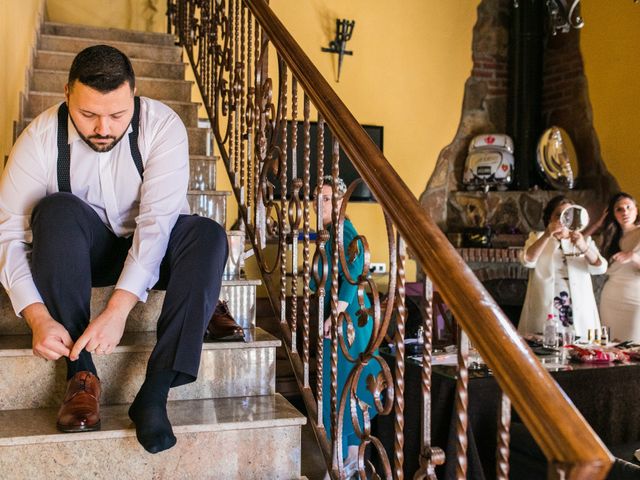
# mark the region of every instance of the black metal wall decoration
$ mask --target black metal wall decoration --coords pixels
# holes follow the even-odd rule
[[[322,47],[323,52],[335,53],[338,54],[338,61],[337,82],[339,82],[340,74],[344,55],[352,55],[354,52],[346,50],[346,43],[351,39],[355,23],[355,20],[340,19],[336,19],[336,30],[335,39],[329,43],[329,48]]]

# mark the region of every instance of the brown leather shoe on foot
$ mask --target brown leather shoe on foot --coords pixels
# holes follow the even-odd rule
[[[231,314],[225,301],[218,301],[217,305],[208,325],[205,337],[206,341],[243,341],[245,338],[243,329],[234,319]]]
[[[67,389],[63,403],[58,413],[57,428],[63,432],[71,432],[94,431],[100,429],[99,403],[101,390],[100,381],[95,375],[88,371],[82,371],[75,374],[68,382]]]

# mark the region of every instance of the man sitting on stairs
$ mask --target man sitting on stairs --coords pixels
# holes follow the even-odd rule
[[[139,443],[153,454],[171,448],[176,442],[166,410],[169,388],[193,382],[197,377],[204,333],[218,300],[228,249],[226,233],[220,225],[209,219],[190,215],[186,198],[189,176],[189,154],[186,128],[176,113],[160,102],[135,95],[135,76],[128,56],[110,46],[98,45],[83,50],[73,60],[65,90],[66,102],[50,108],[34,119],[15,144],[0,182],[0,280],[8,293],[16,314],[23,316],[33,333],[33,354],[50,361],[66,357],[68,386],[57,420],[57,428],[65,433],[100,429],[99,405],[100,383],[91,354],[110,355],[121,340],[129,313],[138,301],[145,301],[151,288],[167,289],[157,326],[157,342],[149,359],[145,380],[129,410]],[[105,309],[89,323],[91,287],[116,285]]]

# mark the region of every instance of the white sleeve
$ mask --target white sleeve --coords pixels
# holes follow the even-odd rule
[[[31,249],[32,234],[30,223],[32,210],[39,200],[47,194],[47,171],[43,143],[32,137],[32,132],[28,128],[18,139],[12,150],[7,164],[0,179],[0,281],[6,290],[17,316],[28,305],[43,301],[32,278],[28,257]]]
[[[600,264],[598,266],[590,264],[587,260],[588,270],[591,275],[600,275],[605,273],[608,267],[608,263],[606,259],[601,255],[597,246],[591,237],[586,237],[585,240],[587,244],[587,249],[591,249],[594,253],[595,252],[600,260]],[[586,262],[586,256],[585,259]]]
[[[116,287],[133,293],[142,301],[146,301],[148,292],[158,280],[160,264],[165,255],[170,235],[185,202],[188,187],[189,173],[188,139],[186,128],[177,115],[173,113],[163,120],[161,124],[154,130],[144,168],[139,210],[132,244]]]
[[[525,253],[531,246],[534,243],[541,237],[544,232],[530,232],[529,236],[526,241],[524,247],[520,253],[520,260],[523,266],[527,268],[535,268],[539,257],[534,261],[530,262],[525,259]]]

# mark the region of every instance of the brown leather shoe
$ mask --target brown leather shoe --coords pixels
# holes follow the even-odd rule
[[[244,331],[240,325],[236,323],[229,310],[226,301],[218,301],[216,307],[208,325],[205,337],[206,341],[244,341]]]
[[[58,413],[57,428],[63,432],[70,432],[93,431],[100,429],[99,403],[101,388],[99,379],[89,371],[82,371],[75,374],[68,382],[67,389],[63,403]]]

